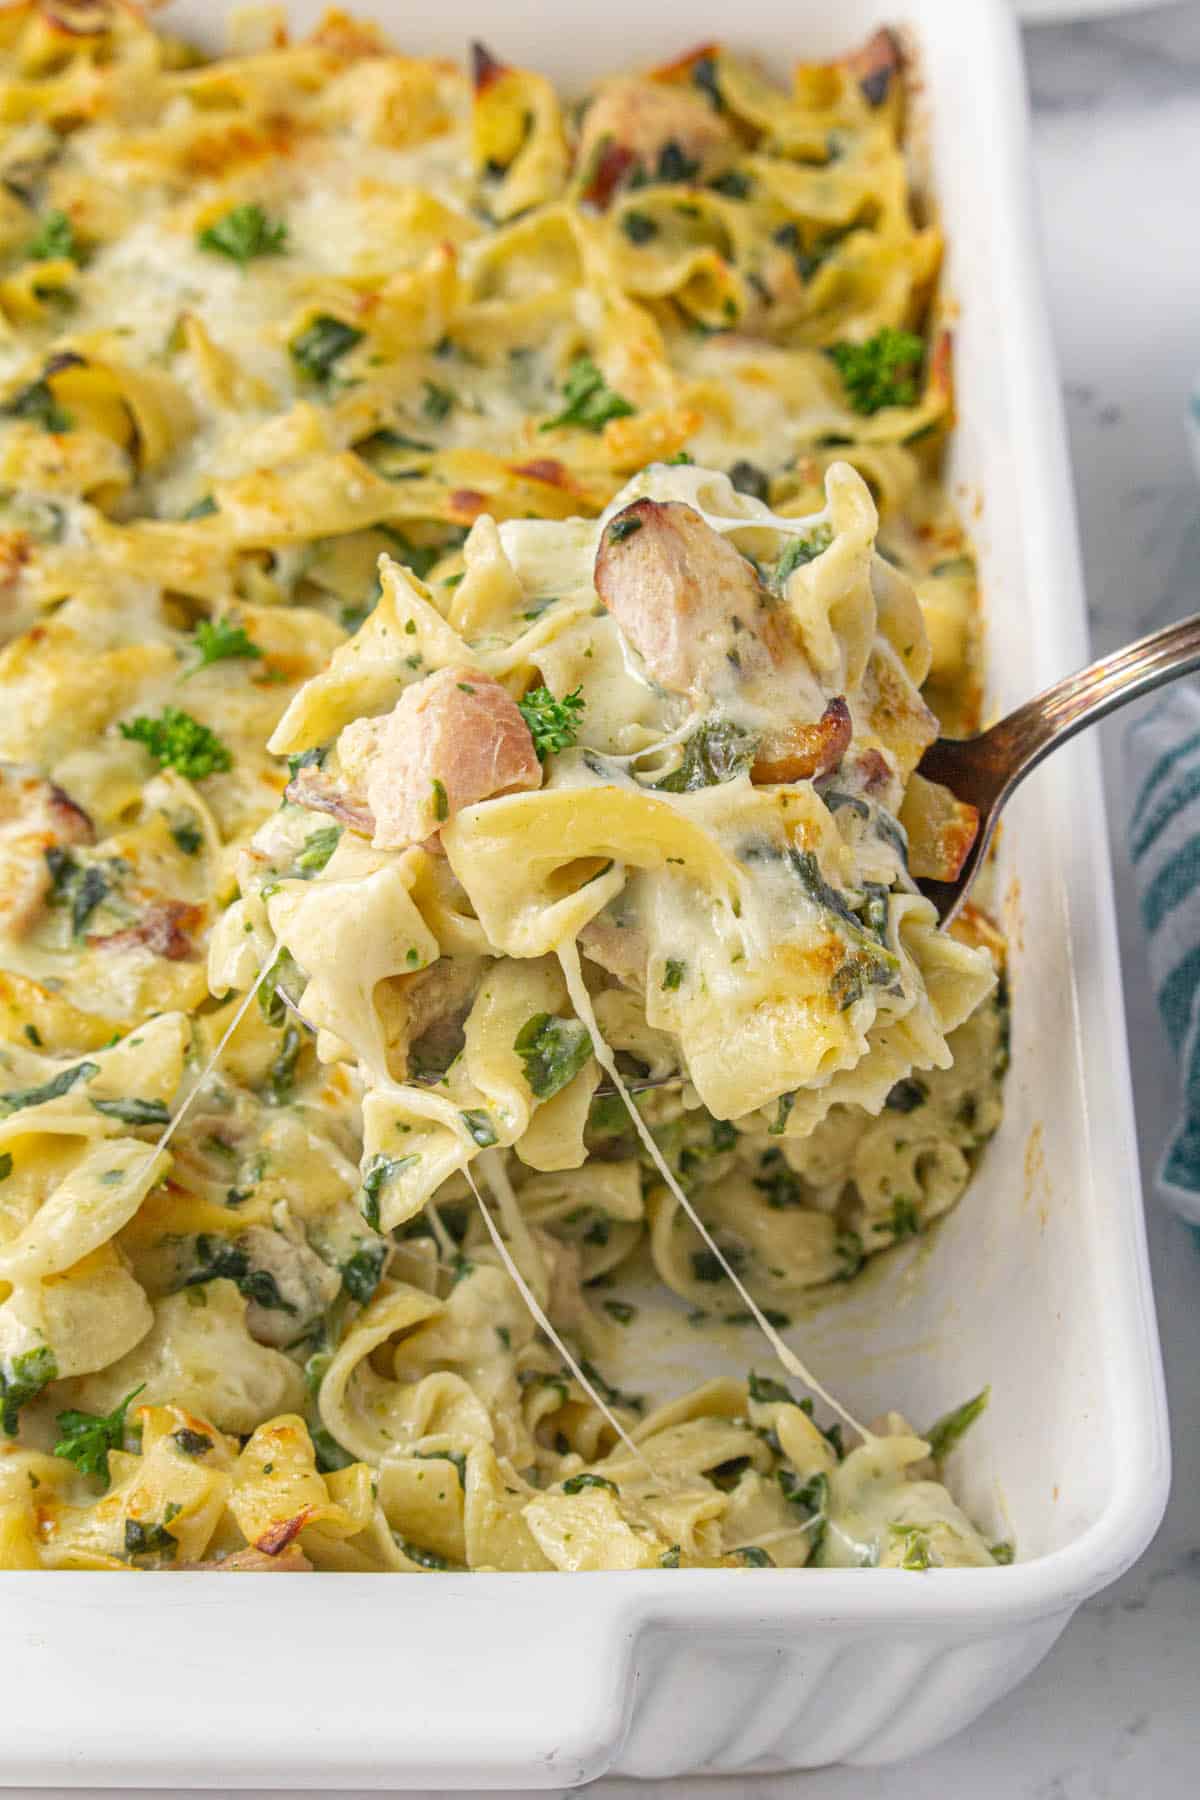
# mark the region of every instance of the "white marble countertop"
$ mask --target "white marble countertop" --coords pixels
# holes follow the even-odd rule
[[[1200,256],[1196,194],[1200,163],[1200,2],[1188,1],[1088,25],[1038,27],[1025,32],[1034,108],[1037,164],[1052,309],[1066,393],[1095,648],[1100,652],[1200,607],[1200,492],[1185,449],[1183,418],[1189,385],[1200,364]],[[662,1784],[604,1781],[588,1791],[601,1800],[876,1800],[928,1800],[929,1796],[969,1791],[973,1800],[1183,1800],[1197,1793],[1200,1710],[1200,1242],[1153,1199],[1153,1169],[1171,1107],[1175,1076],[1153,1006],[1123,843],[1125,797],[1119,721],[1107,729],[1105,748],[1131,1047],[1152,1253],[1170,1396],[1175,1462],[1174,1496],[1156,1543],[1120,1583],[1084,1607],[1048,1659],[1024,1686],[950,1744],[915,1763],[884,1770],[831,1769],[801,1776]]]

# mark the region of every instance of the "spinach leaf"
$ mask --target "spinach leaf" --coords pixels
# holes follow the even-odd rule
[[[541,1013],[533,1016],[523,1025],[514,1041],[514,1048],[522,1059],[526,1081],[537,1099],[547,1100],[562,1089],[582,1070],[592,1053],[592,1040],[586,1026],[580,1020]]]
[[[90,1102],[94,1109],[106,1116],[133,1126],[166,1126],[171,1119],[165,1102],[155,1099],[134,1098],[99,1100],[93,1098]]]
[[[619,1495],[619,1489],[616,1483],[609,1479],[589,1472],[582,1472],[563,1480],[562,1491],[565,1495],[574,1495],[591,1488],[605,1489]]]
[[[761,740],[756,734],[749,733],[727,719],[705,722],[684,742],[681,762],[677,768],[654,785],[662,792],[684,793],[723,783],[747,772],[753,763]]]
[[[242,1295],[265,1309],[295,1314],[299,1309],[281,1295],[275,1276],[269,1270],[253,1268],[245,1249],[226,1240],[202,1234],[196,1240],[197,1265],[181,1284],[185,1288],[199,1286],[215,1279],[230,1279]]]
[[[343,1286],[353,1299],[365,1306],[370,1302],[380,1282],[388,1252],[388,1246],[384,1243],[361,1246],[341,1267]]]
[[[147,1555],[157,1555],[167,1560],[173,1559],[179,1548],[177,1539],[167,1530],[167,1526],[182,1509],[177,1503],[168,1503],[164,1511],[164,1519],[162,1524],[127,1518],[124,1525],[124,1546],[126,1555],[132,1558]]]
[[[990,1398],[990,1385],[971,1399],[939,1418],[924,1435],[929,1443],[931,1456],[939,1462],[945,1459],[986,1409]]]
[[[362,1188],[363,1199],[360,1208],[367,1223],[374,1229],[378,1230],[380,1221],[380,1202],[383,1189],[397,1174],[417,1161],[415,1154],[392,1159],[380,1153],[371,1158],[364,1173]]]
[[[36,1398],[45,1386],[57,1378],[58,1368],[54,1351],[45,1344],[0,1361],[0,1427],[9,1438],[17,1434],[20,1408]]]
[[[309,379],[322,384],[328,383],[334,374],[336,363],[360,342],[364,334],[354,327],[328,314],[319,314],[289,345],[290,354],[299,371]]]
[[[71,1090],[78,1082],[90,1080],[100,1070],[97,1063],[86,1061],[64,1070],[41,1085],[25,1089],[0,1092],[0,1117],[27,1107],[40,1105],[61,1097]]]

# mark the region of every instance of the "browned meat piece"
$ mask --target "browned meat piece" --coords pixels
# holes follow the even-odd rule
[[[864,45],[844,58],[843,65],[857,81],[864,96],[871,106],[881,106],[891,90],[893,79],[898,77],[903,67],[903,55],[899,41],[888,28],[880,28]]]
[[[702,704],[733,687],[757,688],[786,721],[766,735],[751,771],[755,783],[809,780],[836,769],[851,742],[852,720],[844,697],[826,701],[818,718],[803,718],[803,709],[812,707],[813,680],[778,608],[774,608],[752,564],[687,504],[641,499],[621,511],[604,532],[596,560],[595,585],[603,602],[658,684]],[[789,701],[802,716],[788,718]]]
[[[373,841],[377,847],[398,849],[430,839],[463,808],[491,797],[540,787],[542,772],[529,728],[513,698],[494,679],[469,668],[448,668],[436,672],[405,689],[391,713],[382,718],[356,720],[342,732],[338,755],[351,792],[362,797],[375,822]]]
[[[618,185],[637,168],[652,181],[657,176],[678,180],[685,169],[693,165],[700,181],[721,170],[738,151],[738,142],[730,126],[701,95],[680,86],[630,77],[609,82],[590,105],[583,121],[577,165],[587,175],[585,197],[605,206]],[[610,164],[606,181],[598,182],[598,172],[606,161]]]
[[[67,846],[94,842],[94,830],[90,818],[62,789],[30,768],[12,764],[0,764],[0,929],[18,937],[33,927],[54,884],[46,853]]]
[[[142,947],[156,955],[172,961],[195,960],[198,953],[192,934],[202,928],[205,916],[203,907],[176,901],[166,901],[150,907],[138,923],[112,934],[87,937],[88,946],[111,951],[121,951]]]
[[[777,636],[766,606],[767,596],[753,567],[724,536],[710,528],[694,509],[682,502],[659,502],[644,497],[624,508],[606,527],[597,553],[594,576],[597,592],[628,642],[636,649],[653,679],[663,687],[698,700],[711,693],[717,681],[728,682],[731,657],[737,657],[740,677],[769,674],[773,663],[772,648]]]

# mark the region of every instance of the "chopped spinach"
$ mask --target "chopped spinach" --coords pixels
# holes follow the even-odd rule
[[[246,1250],[224,1239],[200,1233],[195,1242],[196,1265],[181,1284],[185,1288],[200,1286],[214,1279],[227,1279],[232,1281],[242,1295],[265,1309],[295,1314],[298,1308],[281,1295],[275,1276],[269,1270],[252,1268]]]
[[[765,502],[769,501],[770,491],[770,479],[766,472],[757,465],[747,460],[737,460],[728,471],[729,479],[735,490]]]
[[[45,1386],[58,1377],[57,1360],[50,1346],[42,1345],[0,1361],[0,1427],[10,1438],[17,1434],[20,1407],[35,1399]]]
[[[25,1089],[0,1092],[0,1117],[24,1108],[44,1104],[65,1095],[80,1081],[88,1081],[100,1070],[96,1062],[84,1061],[59,1073],[43,1084]]]
[[[276,1105],[284,1105],[291,1099],[295,1088],[297,1063],[303,1046],[303,1035],[298,1025],[290,1021],[284,1027],[279,1048],[269,1067],[269,1085],[271,1102]]]
[[[892,1087],[883,1105],[892,1112],[914,1112],[928,1101],[928,1088],[918,1075],[909,1075]]]
[[[483,1149],[495,1145],[499,1139],[490,1115],[485,1109],[466,1109],[459,1113],[474,1142]]]
[[[328,314],[319,314],[289,345],[291,356],[299,371],[310,380],[324,384],[332,378],[337,362],[360,342],[364,334],[354,327]]]
[[[539,1013],[527,1020],[515,1038],[513,1046],[522,1060],[526,1081],[537,1099],[547,1100],[566,1086],[583,1069],[592,1053],[592,1040],[586,1026],[580,1020]]]
[[[124,1547],[126,1555],[132,1558],[145,1555],[158,1555],[167,1560],[173,1559],[179,1548],[177,1539],[167,1530],[167,1525],[182,1511],[177,1503],[167,1503],[162,1524],[126,1518],[124,1525]]]
[[[421,1460],[439,1460],[451,1463],[455,1468],[461,1489],[466,1492],[466,1480],[467,1458],[465,1453],[442,1450],[415,1450],[410,1453],[415,1458]]]
[[[636,208],[629,208],[622,213],[619,221],[621,229],[632,244],[640,246],[654,239],[659,233],[658,223],[648,214]]]
[[[166,1104],[162,1100],[131,1097],[120,1099],[91,1099],[90,1102],[94,1109],[106,1116],[132,1126],[166,1126],[170,1121],[170,1115]]]
[[[575,1495],[587,1489],[605,1489],[619,1495],[619,1488],[612,1480],[589,1472],[582,1472],[563,1480],[562,1491],[565,1495]]]
[[[450,1562],[441,1555],[402,1539],[397,1539],[398,1546],[408,1559],[422,1568],[433,1571],[448,1571],[451,1567]]]
[[[758,1403],[781,1403],[796,1404],[790,1391],[784,1383],[772,1377],[759,1375],[751,1369],[748,1378],[748,1389],[751,1400]]]
[[[171,1434],[174,1441],[183,1455],[198,1459],[202,1457],[213,1448],[214,1442],[212,1437],[187,1427],[182,1427]]]
[[[940,1417],[924,1435],[929,1443],[931,1456],[937,1461],[943,1461],[957,1445],[968,1430],[986,1410],[990,1397],[990,1385],[971,1399]]]
[[[111,891],[113,874],[126,866],[115,861],[104,864],[81,865],[71,852],[58,846],[52,846],[44,852],[52,884],[49,899],[51,906],[69,907],[73,935],[77,938],[81,936],[92,914]]]
[[[397,1174],[417,1161],[415,1154],[392,1159],[380,1152],[370,1159],[363,1176],[361,1210],[366,1221],[372,1228],[378,1230],[380,1223],[380,1202],[383,1189]]]
[[[832,532],[830,526],[819,525],[806,537],[791,537],[770,574],[769,583],[774,590],[781,593],[794,570],[813,561],[828,548],[832,541]]]
[[[306,837],[301,851],[296,859],[296,868],[307,877],[317,874],[325,868],[336,849],[341,836],[341,826],[331,825],[318,828]]]
[[[320,1426],[309,1426],[309,1434],[314,1450],[317,1470],[321,1473],[328,1474],[351,1466],[356,1459],[340,1445],[328,1430]]]
[[[718,719],[704,723],[683,745],[681,762],[677,768],[654,785],[662,792],[684,793],[727,782],[747,772],[755,760],[760,740],[757,735],[747,732],[731,721]]]
[[[384,1243],[363,1245],[345,1262],[340,1266],[343,1286],[353,1299],[365,1306],[370,1302],[381,1280],[388,1253],[388,1246]]]

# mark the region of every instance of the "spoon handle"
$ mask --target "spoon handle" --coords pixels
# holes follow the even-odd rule
[[[1149,635],[1072,674],[1009,714],[981,736],[986,742],[986,760],[1002,788],[1007,790],[1039,763],[1050,750],[1127,703],[1180,676],[1200,669],[1200,617],[1200,613]]]

